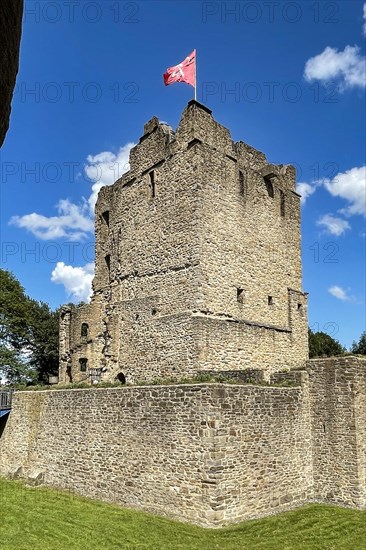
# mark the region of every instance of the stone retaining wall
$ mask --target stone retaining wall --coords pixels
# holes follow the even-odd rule
[[[295,371],[275,376],[275,381],[300,385],[286,387],[261,385],[201,384],[19,392],[14,394],[13,409],[5,425],[0,426],[0,475],[20,475],[31,480],[41,480],[48,485],[70,489],[82,495],[160,514],[206,526],[218,526],[276,512],[314,500],[358,507],[365,507],[365,390],[366,362],[355,358],[309,361],[307,371]]]

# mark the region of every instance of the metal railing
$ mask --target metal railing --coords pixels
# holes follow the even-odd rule
[[[13,391],[11,390],[9,391],[0,391],[0,410],[9,409],[10,409],[12,405],[12,401]]]

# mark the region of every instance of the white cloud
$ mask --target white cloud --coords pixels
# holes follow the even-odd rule
[[[73,241],[81,240],[94,231],[93,215],[98,193],[101,187],[112,184],[129,170],[129,152],[135,143],[128,143],[120,148],[117,154],[107,151],[94,155],[89,155],[84,170],[85,174],[93,184],[91,188],[91,193],[88,199],[83,197],[80,202],[76,204],[67,199],[61,199],[56,206],[58,216],[45,216],[41,214],[35,213],[12,217],[10,223],[31,232],[35,236],[43,240],[54,240],[60,238],[66,238]]]
[[[310,184],[303,182],[298,182],[296,188],[297,193],[301,195],[301,204],[304,205],[308,197],[312,195],[315,191],[316,189],[316,185],[314,184]]]
[[[125,173],[130,169],[129,162],[129,151],[136,145],[130,142],[120,148],[117,154],[107,151],[98,154],[94,156],[90,155],[87,158],[88,163],[85,167],[85,172],[89,179],[94,182],[92,186],[92,192],[88,200],[89,206],[91,211],[93,213],[99,190],[104,186],[111,185]]]
[[[64,262],[58,262],[51,275],[51,281],[57,284],[62,284],[64,287],[67,294],[70,299],[76,302],[85,301],[89,301],[92,293],[92,282],[94,275],[94,263],[89,263],[82,267],[74,267],[69,265],[65,265]]]
[[[345,199],[349,203],[347,207],[339,211],[346,216],[357,215],[357,214],[366,216],[366,166],[353,168],[343,173],[339,173],[331,180],[323,180],[324,187],[328,190],[331,195]]]
[[[59,238],[65,237],[72,241],[81,240],[87,236],[93,229],[93,222],[88,213],[89,211],[88,206],[84,203],[77,205],[72,203],[67,199],[62,199],[57,205],[58,216],[47,217],[36,213],[33,213],[22,216],[13,216],[10,221],[10,224],[26,229],[38,238],[44,240],[53,240]]]
[[[360,48],[357,46],[351,46],[347,45],[343,51],[338,51],[336,48],[326,47],[322,53],[316,56],[311,58],[306,62],[304,72],[305,79],[309,81],[316,80],[324,82],[328,82],[332,80],[339,80],[340,84],[340,89],[355,87],[360,87],[362,88],[366,86],[366,80],[365,57],[360,54]]]
[[[313,194],[318,186],[321,185],[334,197],[338,197],[346,201],[346,206],[338,210],[338,213],[346,217],[357,215],[361,215],[366,216],[366,166],[355,167],[345,172],[340,172],[332,179],[324,179],[310,184],[306,183],[297,183],[297,192],[302,195],[301,203],[304,204],[309,196]],[[351,228],[350,223],[345,219],[337,215],[329,213],[320,217],[315,224],[322,227],[330,234],[337,236],[341,235]]]
[[[328,233],[338,236],[342,235],[346,230],[350,229],[350,225],[347,220],[337,217],[331,214],[326,214],[317,220],[316,224],[319,226],[324,227]]]
[[[347,291],[343,289],[343,288],[336,285],[334,285],[328,289],[328,292],[334,296],[335,297],[343,301],[354,301],[354,297],[347,294]]]

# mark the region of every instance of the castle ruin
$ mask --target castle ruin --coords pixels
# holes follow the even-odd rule
[[[214,121],[208,108],[192,100],[184,111],[177,132],[155,118],[146,124],[140,143],[130,151],[130,171],[110,187],[101,188],[96,208],[96,268],[91,303],[76,308],[65,306],[61,311],[60,346],[60,382],[114,380],[128,383],[122,386],[14,392],[12,411],[0,419],[0,475],[67,489],[82,495],[211,527],[217,527],[286,510],[310,502],[323,502],[358,508],[366,507],[366,359],[349,357],[308,360],[307,329],[307,297],[301,288],[300,225],[300,198],[295,189],[294,167],[269,164],[264,155],[242,142],[234,143],[226,129]],[[229,374],[237,383],[191,383],[201,372]],[[157,378],[171,383],[155,384]]]
[[[145,125],[143,135],[130,154],[130,170],[111,186],[100,190],[95,212],[96,248],[96,266],[91,303],[75,308],[64,306],[61,315],[60,342],[60,382],[89,380],[88,373],[99,374],[99,379],[118,379],[132,383],[157,379],[179,379],[207,371],[223,372],[249,369],[262,370],[265,378],[280,370],[303,367],[308,357],[307,295],[302,290],[300,231],[300,198],[295,189],[296,175],[293,166],[269,164],[264,154],[242,142],[234,143],[228,130],[214,120],[208,108],[192,99],[185,109],[176,132],[154,117]]]

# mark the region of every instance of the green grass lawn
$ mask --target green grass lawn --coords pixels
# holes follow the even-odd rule
[[[112,549],[135,550],[238,550],[243,549],[260,550],[363,550],[366,546],[366,513],[324,505],[309,505],[304,508],[259,520],[251,521],[225,529],[205,529],[134,511],[78,497],[68,493],[44,488],[29,489],[19,482],[11,482],[0,479],[0,550],[21,550],[25,549],[40,550],[97,550]]]

